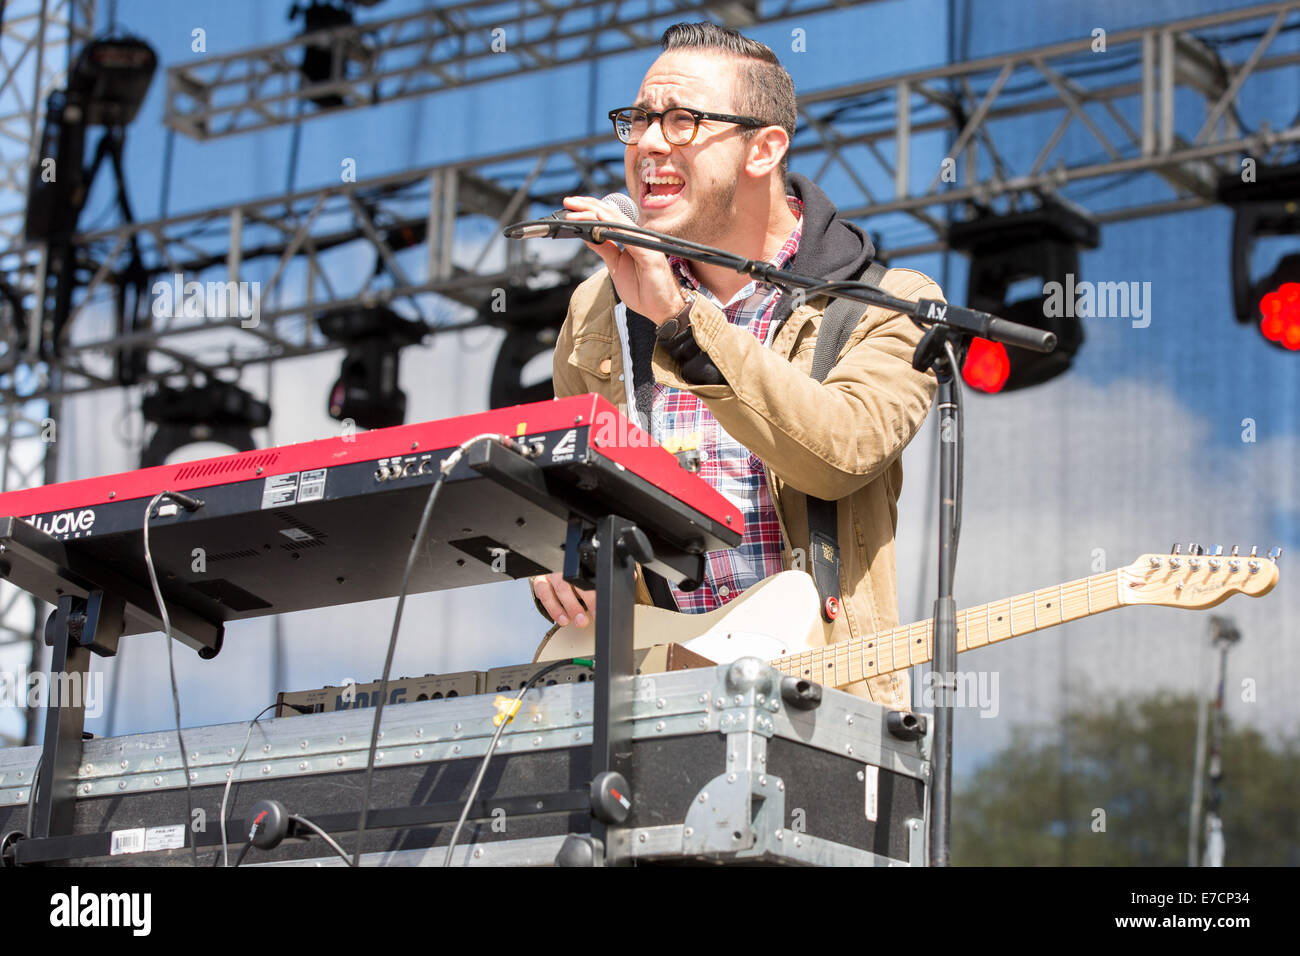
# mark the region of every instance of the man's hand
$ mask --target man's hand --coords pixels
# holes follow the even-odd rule
[[[534,594],[553,621],[562,626],[567,626],[571,620],[580,628],[586,627],[595,612],[595,591],[576,589],[563,579],[563,574],[558,572],[545,575],[538,575],[531,580]]]
[[[658,326],[677,315],[682,309],[684,302],[679,286],[665,255],[659,252],[629,245],[620,250],[611,240],[596,244],[586,243],[605,263],[620,298],[631,310],[644,316]],[[615,224],[629,224],[629,220],[613,206],[590,197],[565,197],[564,202],[570,220],[600,221]]]

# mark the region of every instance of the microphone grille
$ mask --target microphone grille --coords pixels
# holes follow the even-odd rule
[[[622,192],[609,194],[602,198],[602,202],[608,203],[614,206],[634,223],[639,223],[639,211],[636,205],[630,197]]]

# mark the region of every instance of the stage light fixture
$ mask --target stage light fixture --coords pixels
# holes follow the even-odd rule
[[[533,290],[525,286],[504,290],[504,300],[490,299],[480,309],[480,321],[504,328],[506,336],[498,352],[489,385],[489,408],[497,408],[551,399],[554,393],[550,361],[542,363],[542,358],[552,353],[558,332],[567,313],[569,300],[582,278],[566,276],[559,284]],[[537,375],[538,363],[543,364],[543,374]]]
[[[1085,336],[1080,318],[1076,313],[1074,291],[1078,283],[1079,249],[1099,246],[1099,226],[1083,210],[1053,197],[1032,210],[1002,215],[984,214],[951,225],[948,245],[971,256],[966,302],[973,308],[1056,334],[1058,346],[1052,353],[1042,354],[976,338],[966,347],[962,370],[963,380],[972,387],[990,393],[1018,389],[1048,381],[1068,369]],[[1043,292],[1007,302],[1012,287],[1030,281]],[[1060,283],[1055,295],[1048,295],[1049,283]]]
[[[1232,273],[1234,314],[1238,322],[1257,325],[1264,338],[1274,345],[1292,351],[1300,351],[1300,318],[1296,298],[1300,290],[1300,251],[1291,252],[1280,258],[1271,273],[1252,281],[1250,263],[1257,240],[1267,237],[1294,237],[1300,241],[1300,163],[1287,166],[1256,168],[1252,182],[1235,173],[1226,175],[1218,183],[1218,199],[1234,210]]]
[[[55,90],[47,97],[40,153],[29,172],[24,234],[28,242],[46,242],[71,236],[74,232],[89,189],[83,163],[86,132],[85,109],[79,101],[70,100],[68,90]]]
[[[214,380],[203,384],[191,384],[179,389],[163,385],[143,399],[142,410],[145,421],[154,425],[155,429],[141,456],[141,467],[190,461],[236,451],[248,451],[257,447],[252,435],[253,429],[267,426],[270,419],[270,407],[233,383]]]
[[[68,91],[71,98],[84,106],[86,124],[113,127],[126,126],[133,120],[147,95],[157,64],[157,55],[143,39],[127,36],[98,38],[87,44],[79,53],[70,72]]]
[[[1290,351],[1300,351],[1300,254],[1291,254],[1282,259],[1275,271],[1257,285],[1260,330],[1266,339]]]
[[[328,410],[331,417],[340,421],[350,420],[366,430],[403,424],[405,418],[406,395],[398,386],[401,348],[421,342],[427,331],[426,323],[405,318],[384,305],[321,315],[317,319],[318,328],[330,341],[343,346],[346,350],[339,377],[331,388],[328,400]]]
[[[363,57],[369,54],[368,48],[358,40],[350,39],[345,42],[334,37],[305,43],[299,71],[306,82],[312,85],[327,83],[344,75],[352,45]],[[355,23],[351,3],[312,2],[301,7],[296,3],[290,8],[290,21],[301,14],[304,21],[303,36],[317,32],[351,26]],[[344,105],[343,97],[335,93],[323,93],[308,98],[319,108],[326,111]]]

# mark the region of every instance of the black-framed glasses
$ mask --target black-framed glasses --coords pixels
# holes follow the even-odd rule
[[[664,138],[670,145],[685,146],[692,142],[698,131],[700,120],[712,120],[732,123],[747,128],[759,128],[770,124],[753,117],[738,115],[707,112],[685,107],[675,107],[661,112],[652,112],[636,107],[628,107],[612,110],[608,114],[613,123],[617,137],[626,145],[635,145],[653,122],[659,119]]]

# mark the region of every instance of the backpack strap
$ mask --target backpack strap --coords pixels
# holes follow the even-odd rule
[[[821,601],[821,613],[826,622],[834,621],[840,611],[840,564],[837,528],[837,503],[809,496],[807,500],[807,512],[810,541],[809,567]],[[819,382],[824,381],[837,360],[842,349],[864,314],[864,304],[853,300],[835,297],[827,307],[820,326],[810,375]],[[861,275],[860,280],[878,287],[888,268],[874,260]]]

